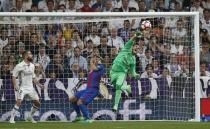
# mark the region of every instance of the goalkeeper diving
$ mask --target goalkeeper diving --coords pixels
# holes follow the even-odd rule
[[[131,76],[137,79],[140,78],[140,75],[136,73],[136,57],[135,57],[139,52],[139,45],[135,43],[136,38],[141,37],[142,35],[142,33],[138,32],[134,34],[121,50],[113,62],[112,67],[110,73],[111,82],[115,89],[115,94],[114,105],[112,109],[116,112],[118,110],[118,106],[121,98],[121,95],[122,91],[126,93],[127,94],[131,94],[131,86],[124,83],[128,74],[129,74],[133,75]]]

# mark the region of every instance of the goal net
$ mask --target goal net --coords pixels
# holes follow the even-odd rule
[[[200,106],[199,61],[199,22],[197,13],[125,13],[121,14],[115,13],[74,13],[70,14],[64,13],[0,13],[0,67],[1,71],[0,88],[0,121],[7,121],[10,117],[10,113],[15,103],[17,94],[14,90],[11,79],[13,69],[16,64],[22,61],[22,54],[24,50],[30,50],[33,55],[36,77],[45,87],[44,89],[34,86],[40,98],[41,102],[40,110],[36,112],[34,118],[39,121],[73,121],[76,115],[68,99],[75,93],[85,88],[87,83],[88,68],[92,55],[97,55],[101,57],[102,61],[106,68],[106,76],[101,80],[100,87],[100,95],[87,107],[90,111],[92,118],[96,120],[176,120],[183,121],[195,119],[199,121],[200,115]],[[131,85],[132,89],[132,96],[128,97],[123,93],[119,108],[119,112],[116,114],[111,110],[113,105],[115,90],[110,82],[109,73],[112,63],[117,55],[129,39],[138,31],[143,32],[143,37],[136,39],[135,43],[140,46],[139,52],[136,56],[136,70],[141,76],[140,80],[133,79],[129,73],[125,82]],[[32,104],[30,100],[26,96],[16,117],[17,120],[25,120]],[[145,20],[151,21],[152,28],[141,30],[141,23]]]

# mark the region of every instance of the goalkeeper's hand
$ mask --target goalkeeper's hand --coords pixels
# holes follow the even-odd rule
[[[140,78],[140,74],[135,74],[134,77],[135,79],[139,80]]]
[[[136,32],[135,34],[137,38],[139,38],[143,37],[143,33],[139,31],[140,32]]]

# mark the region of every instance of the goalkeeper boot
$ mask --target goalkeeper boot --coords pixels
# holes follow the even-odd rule
[[[128,86],[126,90],[124,90],[125,93],[127,97],[130,97],[132,92],[131,90],[131,86],[130,85],[126,85]]]
[[[118,110],[118,106],[114,105],[112,109],[112,111],[116,113]]]
[[[82,121],[85,119],[81,116],[77,117],[76,116],[75,120],[71,121],[73,122],[77,122]]]

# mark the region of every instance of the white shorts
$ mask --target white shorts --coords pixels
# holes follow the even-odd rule
[[[17,99],[23,100],[24,99],[37,100],[39,100],[39,97],[36,91],[34,90],[36,89],[28,90],[20,89],[17,94]]]

